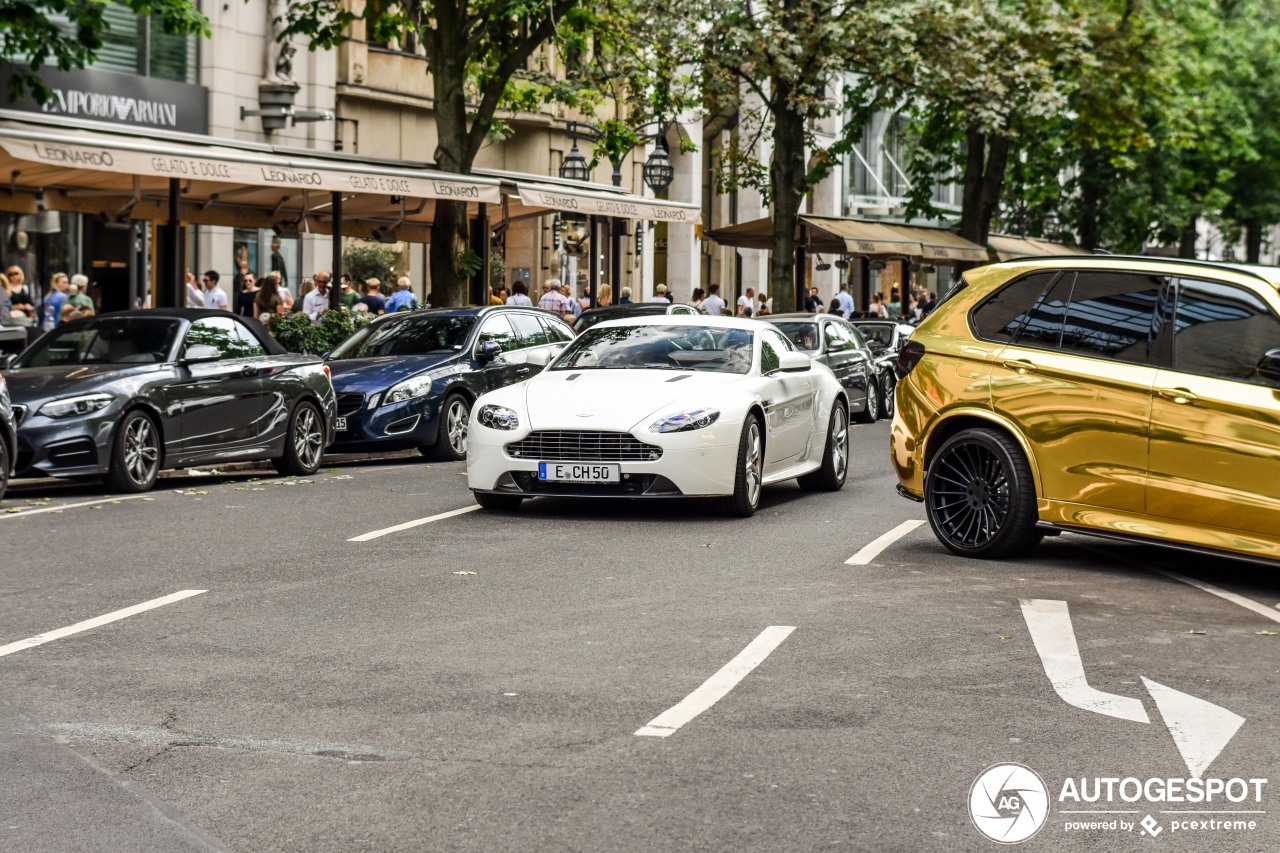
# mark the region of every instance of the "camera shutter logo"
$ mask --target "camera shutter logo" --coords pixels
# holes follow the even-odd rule
[[[969,803],[970,816],[976,828],[989,839],[1004,844],[1015,844],[1033,837],[1046,822],[1049,810],[1049,798],[1046,785],[1039,775],[1025,765],[1005,763],[991,766],[976,778],[970,790]]]

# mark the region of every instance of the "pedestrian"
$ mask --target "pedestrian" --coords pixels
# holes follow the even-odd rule
[[[753,308],[749,305],[740,306],[740,316],[744,318],[751,318],[753,315]]]
[[[515,306],[532,307],[532,302],[528,294],[527,286],[523,280],[517,280],[512,284],[513,293],[506,299],[506,304]]]
[[[271,256],[270,260],[271,272],[276,273],[279,279],[282,293],[287,293],[289,281],[286,262],[281,252],[281,241],[279,237],[273,237],[271,241]],[[299,290],[298,300],[304,299],[304,294]]]
[[[19,265],[14,264],[7,267],[5,284],[11,317],[35,319],[35,305],[29,289],[25,286],[25,274]]]
[[[667,286],[663,283],[659,283],[656,288],[654,296],[648,301],[651,303],[665,303],[670,304],[671,301],[667,294]]]
[[[810,288],[809,292],[805,299],[804,310],[808,313],[820,313],[822,309],[822,302],[819,296],[819,290],[816,286]]]
[[[844,316],[844,310],[837,294],[837,296],[832,299],[827,309],[828,314]]]
[[[848,291],[848,284],[842,282],[834,300],[832,313],[839,312],[841,316],[847,319],[851,318],[855,308],[854,302]],[[838,308],[834,307],[838,302]]]
[[[43,330],[47,331],[52,329],[60,322],[62,306],[66,300],[70,285],[65,273],[57,273],[52,278],[50,291],[46,296],[41,306],[40,325]],[[78,274],[76,278],[85,278]]]
[[[762,290],[758,295],[755,316],[760,316],[768,314],[772,314],[772,299],[767,297],[767,294]]]
[[[936,298],[934,292],[926,292],[924,300],[920,307],[921,315],[922,319],[930,314],[936,306]]]
[[[313,277],[304,277],[299,284],[297,296],[291,308],[289,309],[291,313],[303,312],[307,295],[314,290],[315,285],[315,281]]]
[[[567,282],[560,285],[560,293],[565,299],[566,311],[565,315],[566,319],[571,315],[575,319],[582,314],[583,308],[581,301],[572,297],[571,290]]]
[[[69,303],[64,301],[59,310],[59,318],[58,325],[77,319],[83,316],[81,310]]]
[[[503,285],[494,290],[491,287],[488,303],[490,305],[504,305],[507,297],[507,288]]]
[[[630,287],[623,287],[620,292],[619,304],[632,304],[632,300],[631,298],[632,292]]]
[[[66,290],[67,303],[75,305],[82,312],[87,311],[92,312],[96,310],[94,301],[88,292],[88,278],[81,273],[71,278]]]
[[[738,314],[741,315],[741,309],[745,307],[750,307],[754,306],[755,291],[753,287],[747,287],[745,291],[737,301]]]
[[[417,302],[411,290],[411,279],[407,276],[402,276],[397,279],[397,289],[386,301],[385,309],[387,313],[413,310],[417,308]]]
[[[185,284],[186,290],[185,303],[185,307],[190,308],[201,308],[205,307],[203,290],[197,285],[194,274],[188,269],[185,274]]]
[[[546,279],[543,285],[543,292],[538,303],[539,308],[550,311],[557,314],[563,318],[568,310],[567,299],[560,293],[560,283],[558,279]]]
[[[721,316],[725,307],[725,301],[719,296],[720,285],[717,283],[711,283],[708,288],[708,293],[701,305],[701,310],[706,314],[710,316]]]
[[[612,287],[608,284],[603,284],[600,288],[598,300],[598,307],[606,307],[612,304]]]
[[[359,299],[357,304],[365,305],[370,315],[380,315],[386,313],[386,300],[380,295],[381,283],[379,279],[371,277],[364,282],[365,295]]]
[[[883,304],[883,298],[881,294],[877,292],[871,294],[871,301],[867,312],[868,316],[874,319],[884,319],[888,317],[888,313]]]
[[[205,308],[221,310],[229,310],[227,297],[219,285],[220,276],[217,271],[210,269],[204,275],[202,281],[204,286],[203,299]]]
[[[891,289],[889,301],[884,306],[886,310],[886,314],[889,319],[897,320],[903,317],[903,307],[899,289],[895,287]]]
[[[690,305],[696,310],[702,313],[702,307],[705,297],[704,290],[700,287],[694,289],[691,298]]]
[[[255,314],[263,324],[267,325],[267,320],[263,315],[271,315],[284,314],[286,310],[283,300],[279,292],[279,278],[273,273],[264,277],[256,294],[254,302]]]
[[[255,301],[258,293],[258,289],[255,275],[246,271],[241,276],[241,289],[237,292],[235,300],[235,313],[239,316],[249,318],[256,318],[258,313],[255,309]]]
[[[302,310],[314,323],[319,321],[320,317],[328,310],[330,301],[329,290],[329,274],[325,272],[317,272],[313,279],[306,280],[312,282],[313,286],[304,299]]]

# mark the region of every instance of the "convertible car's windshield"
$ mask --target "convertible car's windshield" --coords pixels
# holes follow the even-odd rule
[[[132,364],[162,363],[168,360],[180,325],[179,321],[166,318],[120,318],[102,317],[58,327],[43,337],[12,365],[15,369],[69,365]]]
[[[819,342],[817,326],[816,322],[795,321],[797,322],[778,322],[774,324],[799,350],[813,352],[819,350]]]
[[[435,354],[456,352],[464,348],[476,321],[475,316],[461,315],[424,315],[372,324],[363,328],[334,350],[330,358],[334,360],[388,356]]]
[[[751,369],[753,333],[747,330],[685,325],[635,325],[633,326],[593,327],[581,333],[566,349],[563,357],[556,361],[553,370],[612,369],[652,369],[685,370],[745,374]]]
[[[864,323],[860,322],[855,324],[870,349],[880,351],[892,345],[895,323]]]

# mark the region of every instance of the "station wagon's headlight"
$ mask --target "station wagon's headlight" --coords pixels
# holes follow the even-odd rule
[[[517,429],[520,424],[517,413],[509,408],[492,404],[488,404],[481,407],[477,413],[477,419],[480,424],[493,429],[508,431]]]
[[[383,405],[389,405],[424,396],[428,394],[436,377],[433,373],[408,379],[396,384],[388,391],[383,399]]]
[[[720,414],[719,410],[712,408],[704,408],[665,417],[652,424],[649,428],[650,432],[663,433],[669,433],[689,431],[705,428],[716,422]]]
[[[45,404],[38,410],[38,414],[54,418],[58,418],[85,415],[98,411],[110,405],[114,398],[110,394],[102,393],[95,393],[51,401]]]

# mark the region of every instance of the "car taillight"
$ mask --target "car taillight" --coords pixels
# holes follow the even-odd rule
[[[916,341],[907,341],[899,352],[896,365],[896,373],[899,380],[905,378],[920,361],[926,353],[924,345]]]

